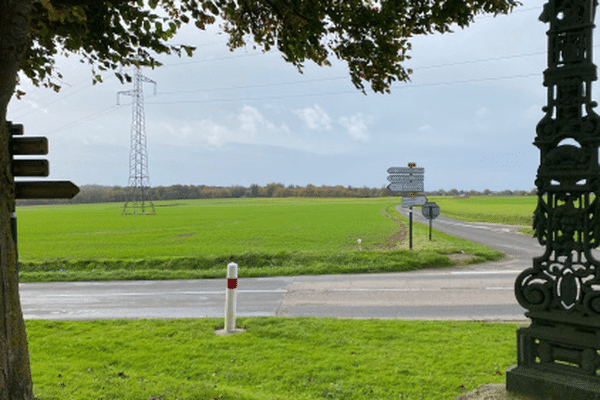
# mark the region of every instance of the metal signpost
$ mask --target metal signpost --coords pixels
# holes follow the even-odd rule
[[[386,188],[393,192],[399,192],[403,195],[402,204],[404,208],[409,207],[409,249],[412,249],[412,231],[413,213],[412,206],[425,204],[427,200],[424,196],[415,197],[416,193],[424,191],[424,168],[416,168],[416,163],[408,163],[408,167],[390,167],[387,171],[390,175],[386,178],[390,183]]]
[[[425,218],[429,220],[429,239],[431,242],[432,238],[432,221],[440,215],[440,209],[438,205],[434,202],[427,202],[423,205],[422,209],[422,213]]]
[[[548,25],[548,67],[544,73],[544,85],[548,89],[547,105],[541,109],[546,113],[536,127],[535,145],[540,151],[540,162],[535,182],[538,198],[533,223],[538,241],[545,249],[543,254],[533,259],[533,265],[520,273],[515,282],[515,295],[519,304],[528,311],[524,314],[531,320],[531,325],[517,329],[517,365],[507,370],[506,385],[509,392],[546,400],[579,399],[600,399],[600,260],[596,259],[592,251],[600,246],[600,170],[598,150],[600,146],[600,117],[593,109],[598,105],[592,98],[592,82],[597,80],[597,69],[592,59],[594,19],[598,0],[548,0],[539,19]]]

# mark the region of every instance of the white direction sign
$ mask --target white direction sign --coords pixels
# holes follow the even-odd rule
[[[414,181],[412,182],[393,182],[388,185],[387,189],[393,192],[419,192],[424,191],[424,181]]]
[[[403,197],[402,200],[402,208],[406,208],[414,206],[422,205],[426,204],[427,200],[427,198],[422,196],[418,197]]]
[[[390,174],[403,174],[424,175],[424,168],[422,167],[417,168],[417,167],[412,168],[408,167],[391,167],[386,171]]]
[[[387,179],[388,179],[389,182],[401,182],[406,183],[416,181],[423,181],[424,179],[424,175],[388,175]]]

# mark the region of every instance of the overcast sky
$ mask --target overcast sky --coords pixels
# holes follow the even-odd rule
[[[276,52],[262,53],[250,47],[230,52],[216,26],[208,31],[185,29],[175,41],[199,47],[193,58],[172,56],[162,59],[166,66],[153,70],[146,67],[141,73],[157,82],[157,95],[153,95],[153,84],[144,84],[150,182],[152,186],[182,184],[230,186],[273,183],[380,187],[388,184],[386,168],[414,162],[425,169],[425,189],[532,190],[540,153],[532,144],[546,94],[541,75],[546,67],[547,25],[538,21],[544,0],[531,0],[508,16],[479,16],[471,27],[450,34],[413,37],[412,59],[404,65],[414,70],[410,83],[394,83],[391,94],[361,93],[351,84],[345,64],[338,62],[331,68],[308,65],[302,75]],[[49,137],[50,179],[67,179],[79,184],[127,185],[132,108],[130,96],[121,96],[120,106],[116,106],[117,92],[131,90],[133,85],[122,85],[112,74],[106,73],[104,83],[92,86],[90,68],[74,56],[57,60],[64,79],[61,93],[34,87],[24,79],[21,88],[28,93],[22,100],[12,99],[8,112],[8,119],[25,125],[25,135]],[[593,91],[595,101],[599,99],[597,83]]]

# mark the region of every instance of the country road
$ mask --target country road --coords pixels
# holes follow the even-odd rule
[[[433,229],[461,238],[476,242],[503,252],[510,257],[523,260],[530,264],[533,257],[539,256],[544,253],[544,248],[538,243],[537,239],[527,235],[519,234],[517,231],[525,226],[520,226],[483,223],[476,223],[460,221],[441,216],[433,220]],[[430,223],[423,216],[420,208],[414,208],[413,217],[413,221],[427,225]],[[397,205],[396,210],[407,218],[409,214],[409,209]]]
[[[542,254],[542,248],[535,239],[516,233],[514,227],[501,225],[461,222],[440,216],[434,222],[434,229],[488,245],[504,252],[507,256],[502,260],[483,264],[397,273],[256,278],[239,278],[237,309],[238,316],[307,316],[353,318],[380,318],[458,320],[525,321],[524,310],[516,302],[513,291],[514,281],[519,272],[530,266],[532,257]],[[59,283],[21,283],[20,288],[23,311],[26,319],[65,319],[78,320],[124,318],[185,318],[224,317],[225,279],[196,280],[89,282]],[[420,214],[415,208],[414,221],[428,223]],[[400,208],[400,212],[406,215],[409,210]]]

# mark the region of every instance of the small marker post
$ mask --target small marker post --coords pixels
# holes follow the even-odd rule
[[[227,275],[226,279],[227,283],[226,293],[225,316],[225,324],[224,329],[215,330],[215,334],[219,336],[226,336],[238,333],[245,332],[245,329],[241,328],[236,328],[236,291],[238,283],[238,265],[232,261],[227,267]]]
[[[233,263],[228,264],[227,271],[227,289],[226,298],[225,321],[225,331],[228,333],[235,333],[235,323],[236,301],[237,275],[238,277],[238,264],[231,262]]]

